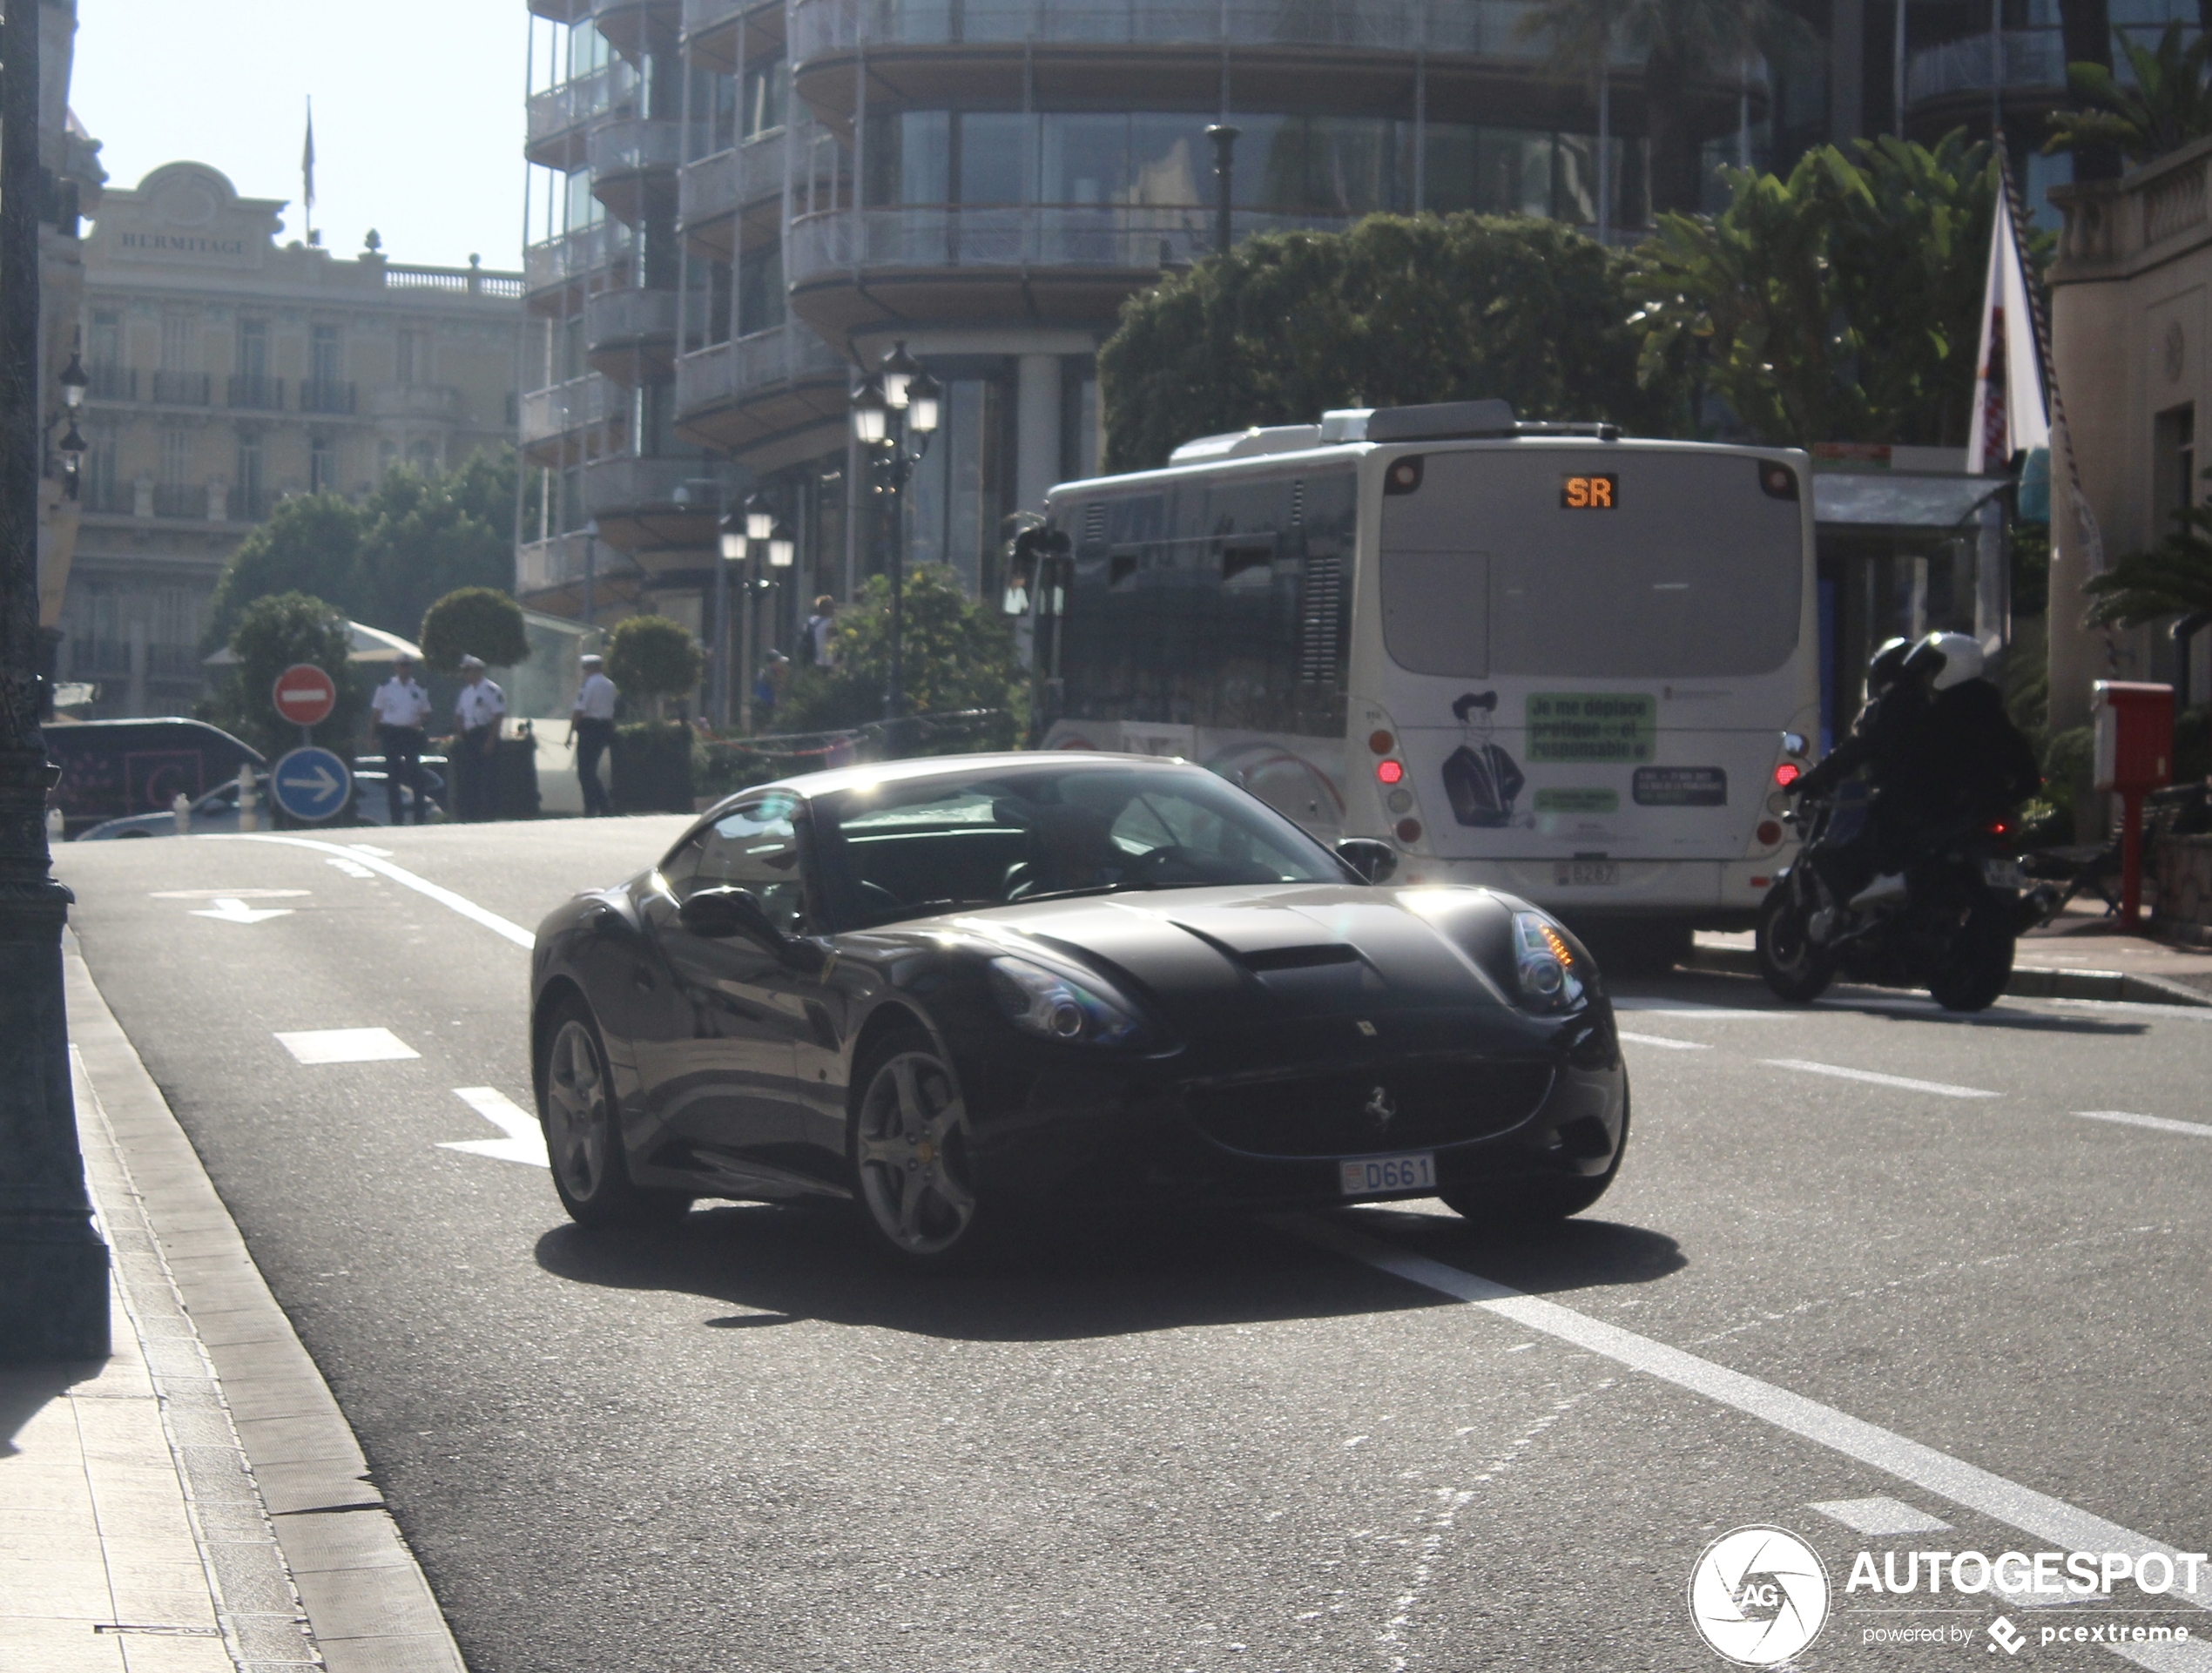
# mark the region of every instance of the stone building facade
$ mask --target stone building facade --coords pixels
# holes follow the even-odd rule
[[[278,244],[282,201],[244,199],[219,170],[181,161],[154,170],[133,190],[108,189],[84,249],[81,352],[88,376],[78,550],[61,613],[58,676],[99,685],[88,715],[102,717],[185,712],[202,688],[199,637],[207,604],[226,558],[281,497],[304,492],[363,495],[397,463],[442,469],[513,437],[520,274],[399,264],[372,246],[348,260],[300,241]]]

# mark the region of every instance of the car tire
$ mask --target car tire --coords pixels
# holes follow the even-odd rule
[[[693,1198],[683,1192],[639,1187],[631,1181],[623,1141],[620,1117],[603,1040],[589,1007],[572,995],[556,1006],[543,1033],[537,1077],[539,1110],[555,1188],[570,1218],[585,1226],[637,1225],[666,1223],[687,1211]]]
[[[981,1247],[988,1216],[981,1213],[968,1165],[968,1123],[957,1079],[937,1044],[919,1029],[900,1029],[873,1044],[856,1073],[849,1119],[853,1197],[860,1222],[873,1245],[902,1265],[931,1270],[966,1264]]]
[[[1624,1090],[1621,1133],[1605,1171],[1595,1177],[1517,1182],[1509,1191],[1497,1191],[1472,1188],[1440,1191],[1437,1195],[1456,1213],[1485,1230],[1527,1232],[1551,1226],[1591,1208],[1606,1194],[1618,1176],[1629,1138],[1630,1114],[1629,1097]]]

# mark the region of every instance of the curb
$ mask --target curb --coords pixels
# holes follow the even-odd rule
[[[2016,965],[2005,990],[2009,996],[2124,1002],[2194,1008],[2212,1007],[2212,995],[2164,978],[2114,971],[2062,969]],[[1757,975],[1757,954],[1743,948],[1696,947],[1681,966],[1689,970]]]
[[[314,1642],[330,1673],[466,1673],[465,1664],[426,1579],[377,1489],[351,1427],[253,1260],[189,1140],[99,992],[71,934],[64,937],[64,959],[71,1042],[148,1237],[212,1375],[211,1396],[224,1407]]]

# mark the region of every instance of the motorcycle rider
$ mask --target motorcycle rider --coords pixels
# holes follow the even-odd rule
[[[1979,644],[1966,634],[1937,632],[1915,644],[1895,638],[1881,647],[1870,666],[1870,700],[1846,740],[1798,782],[1806,793],[1824,794],[1864,767],[1869,785],[1871,816],[1857,828],[1831,829],[1814,860],[1856,907],[1904,898],[1906,866],[1925,831],[1945,820],[1999,816],[2036,791],[2041,780],[2033,749],[2006,713],[2000,691],[1982,676],[1985,661]],[[1874,880],[1852,893],[1850,887],[1870,870]]]

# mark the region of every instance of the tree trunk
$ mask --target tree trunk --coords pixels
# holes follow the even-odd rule
[[[2063,47],[2066,61],[2094,63],[2110,68],[2114,60],[2107,0],[2059,0]],[[2112,179],[2121,173],[2121,159],[2116,147],[2109,144],[2082,145],[2074,148],[2074,178],[2078,180]],[[2201,16],[2212,9],[2212,0],[2198,0]],[[2077,103],[2069,96],[2067,102],[2070,106]]]
[[[1663,47],[1656,47],[1648,57],[1642,71],[1653,212],[1696,212],[1702,203],[1700,144],[1689,123],[1686,68],[1677,55]]]

